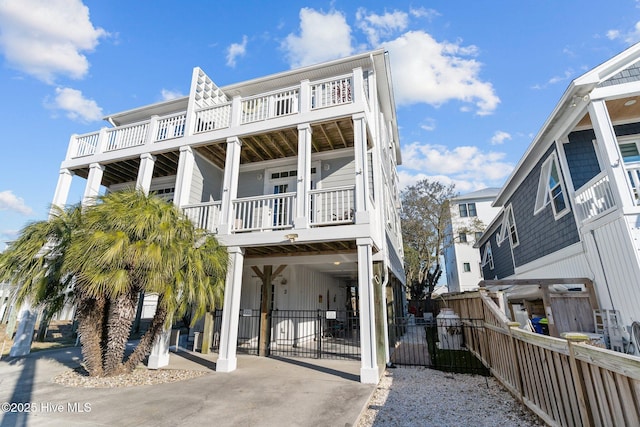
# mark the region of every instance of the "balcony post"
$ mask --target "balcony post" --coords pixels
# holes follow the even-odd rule
[[[242,118],[242,99],[239,95],[232,98],[231,111],[231,115],[230,126],[235,127],[240,126]]]
[[[298,171],[296,193],[296,207],[294,225],[295,229],[309,228],[309,210],[310,204],[308,198],[309,191],[311,190],[311,151],[312,127],[307,123],[298,126],[298,163],[297,167]]]
[[[99,134],[98,140],[95,151],[95,154],[99,154],[104,152],[106,147],[108,143],[109,134],[108,132],[109,128],[104,127],[100,129]]]
[[[174,197],[174,204],[179,208],[187,204],[189,199],[189,193],[191,186],[195,160],[191,146],[180,147],[180,153],[176,181]]]
[[[355,180],[355,223],[370,223],[368,208],[368,197],[369,191],[367,151],[367,141],[366,122],[364,114],[358,113],[353,116],[354,132],[354,148]]]
[[[235,220],[232,203],[236,199],[237,195],[238,182],[240,165],[240,161],[241,141],[236,137],[227,138],[227,147],[224,171],[223,184],[223,189],[221,205],[221,223],[218,230],[220,234],[230,234],[234,220]]]
[[[51,214],[53,213],[53,206],[58,206],[56,207],[62,208],[66,205],[69,192],[72,181],[73,173],[68,169],[64,168],[60,170],[58,180],[54,196],[52,203],[52,208],[50,211],[49,217],[51,218]]]
[[[604,160],[604,167],[611,179],[612,183],[611,189],[617,205],[623,209],[635,206],[635,199],[633,193],[620,151],[614,129],[609,116],[606,104],[604,99],[599,99],[590,101],[588,108],[589,114],[593,125],[595,134],[598,142],[597,146]]]
[[[353,69],[353,78],[352,76],[353,81],[352,94],[353,102],[363,102],[366,98],[364,94],[364,81],[362,68],[358,67]]]
[[[156,115],[151,116],[148,126],[145,144],[149,144],[149,145],[156,141],[156,136],[158,129],[159,117],[160,116]]]
[[[140,164],[137,177],[136,188],[142,190],[147,196],[149,193],[152,179],[153,175],[153,171],[156,157],[149,153],[145,153],[140,156]]]
[[[98,163],[92,163],[89,168],[89,172],[82,202],[83,207],[94,203],[94,199],[98,196],[105,167]]]
[[[299,101],[298,110],[301,113],[306,113],[310,111],[311,103],[311,92],[310,81],[307,79],[302,81],[301,80],[298,103]]]

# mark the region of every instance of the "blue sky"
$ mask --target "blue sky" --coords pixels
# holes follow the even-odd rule
[[[70,136],[93,131],[106,125],[101,117],[188,93],[192,68],[198,65],[220,86],[381,47],[390,52],[404,165],[399,169],[403,186],[426,177],[454,184],[460,193],[502,185],[571,80],[640,40],[640,2],[632,0],[602,1],[429,1],[324,1],[288,2],[228,1],[42,0],[0,0],[0,137],[2,152],[0,167],[0,242],[10,240],[30,221],[46,219]],[[68,202],[78,202],[85,186],[83,180],[75,177]]]

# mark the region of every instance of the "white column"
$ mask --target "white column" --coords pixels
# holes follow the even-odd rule
[[[170,355],[169,354],[170,338],[171,328],[166,328],[156,337],[148,358],[147,368],[152,369],[158,369],[169,364]]]
[[[69,192],[70,188],[72,182],[73,174],[69,169],[64,168],[60,169],[59,176],[53,200],[52,205],[60,208],[64,208],[67,202]]]
[[[309,123],[298,126],[298,161],[297,168],[298,172],[296,194],[296,209],[294,223],[295,229],[308,228],[309,222],[309,207],[310,205],[308,193],[311,188],[311,151],[312,129]]]
[[[89,168],[89,172],[86,185],[82,203],[83,206],[94,203],[94,198],[98,196],[105,167],[97,163],[92,163]]]
[[[310,84],[309,80],[303,80],[300,85],[299,98],[299,102],[298,109],[300,113],[306,113],[310,111],[311,107],[311,91]]]
[[[612,179],[611,189],[616,199],[617,205],[623,208],[631,207],[635,206],[635,202],[628,176],[625,170],[614,129],[609,116],[605,100],[592,100],[587,106],[598,144],[598,148],[603,156],[604,162],[604,166],[608,174]]]
[[[140,164],[137,177],[136,188],[142,190],[145,194],[149,194],[153,173],[156,157],[149,153],[145,153],[140,156]]]
[[[30,353],[30,349],[37,319],[37,311],[27,303],[20,308],[20,312],[18,316],[18,325],[13,344],[10,350],[10,357],[24,356]]]
[[[233,214],[232,201],[237,197],[237,193],[240,163],[240,155],[242,143],[237,137],[232,137],[227,140],[227,147],[224,171],[223,184],[223,190],[221,202],[221,224],[218,230],[220,234],[228,234],[231,232],[233,223],[235,219]]]
[[[229,264],[225,286],[220,342],[219,356],[216,363],[216,371],[223,372],[229,372],[234,371],[237,367],[236,349],[240,309],[240,303],[242,283],[242,274],[244,258],[244,254],[242,249],[238,247],[229,247],[228,250],[230,262]]]
[[[188,204],[190,191],[195,163],[194,155],[191,147],[187,146],[180,147],[180,153],[176,181],[174,197],[174,204],[178,207]]]
[[[360,379],[361,383],[373,384],[377,384],[379,380],[379,370],[377,365],[376,344],[375,315],[375,309],[373,281],[372,240],[368,238],[357,239],[358,267],[358,277],[361,343],[361,362]]]
[[[368,209],[369,191],[368,172],[367,149],[367,145],[366,122],[363,114],[358,114],[353,116],[354,132],[354,152],[355,178],[355,202],[356,208],[355,217],[356,223],[370,223]]]

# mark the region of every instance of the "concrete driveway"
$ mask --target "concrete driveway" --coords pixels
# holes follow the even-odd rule
[[[171,353],[170,364],[166,369],[192,369],[205,370],[206,374],[197,378],[166,384],[111,388],[90,388],[66,387],[52,382],[52,378],[63,371],[80,366],[80,348],[66,348],[33,353],[28,356],[0,361],[0,403],[28,403],[38,411],[25,413],[25,405],[13,405],[24,412],[0,412],[0,426],[167,426],[200,425],[231,426],[335,426],[343,427],[354,425],[376,386],[359,383],[360,362],[305,359],[278,359],[239,355],[238,369],[231,373],[215,373],[215,354],[207,356],[191,352]]]

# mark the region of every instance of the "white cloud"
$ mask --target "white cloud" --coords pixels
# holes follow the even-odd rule
[[[457,190],[465,190],[481,188],[489,186],[500,186],[513,169],[513,165],[505,161],[506,154],[501,152],[483,152],[476,146],[459,146],[451,149],[441,145],[423,144],[418,142],[414,142],[403,147],[402,152],[404,179],[408,181],[410,176],[419,176],[424,175],[424,171],[428,171],[433,176],[447,177],[450,182],[456,183]]]
[[[381,15],[373,13],[368,14],[364,8],[359,8],[356,13],[357,26],[365,33],[370,44],[374,46],[378,45],[381,37],[388,37],[397,32],[406,30],[408,24],[408,14],[400,11],[395,11],[391,13],[385,13]]]
[[[100,39],[108,34],[101,28],[95,28],[89,19],[89,9],[79,0],[2,0],[0,4],[0,49],[10,65],[47,83],[53,83],[55,76],[60,75],[78,79],[84,77],[88,71],[89,63],[83,52],[90,52],[96,47]]]
[[[481,64],[470,56],[477,55],[477,48],[473,46],[462,46],[459,41],[455,43],[445,42],[439,43],[429,34],[422,31],[409,31],[396,39],[382,44],[389,50],[393,76],[396,102],[400,105],[404,105],[422,102],[438,106],[452,99],[474,104],[478,115],[491,114],[497,107],[500,101],[491,83],[482,81],[479,76]]]
[[[508,133],[504,131],[496,131],[491,139],[491,144],[494,145],[498,145],[502,144],[507,140],[511,140],[512,138],[511,134]]]
[[[33,213],[33,209],[26,205],[23,199],[14,195],[11,190],[0,191],[0,210],[6,210],[15,212],[26,215],[30,215]]]
[[[427,9],[423,7],[418,7],[420,8],[411,8],[409,13],[413,16],[417,18],[426,18],[430,19],[434,17],[440,16],[441,14],[434,9]]]
[[[612,29],[606,32],[606,37],[611,40],[615,40],[620,39],[629,44],[633,44],[640,41],[640,21],[638,21],[631,30],[627,31],[623,31],[616,29]]]
[[[325,14],[310,8],[302,8],[300,12],[300,35],[291,33],[286,37],[281,46],[285,50],[288,62],[292,68],[300,67],[350,55],[354,52],[351,43],[351,29],[342,13],[338,11],[332,11]]]
[[[103,115],[102,109],[97,104],[94,100],[84,98],[82,92],[78,90],[70,88],[56,88],[56,96],[52,108],[60,109],[65,111],[68,118],[85,122],[97,121],[102,119]]]
[[[174,91],[162,88],[161,92],[162,100],[166,101],[178,98],[185,96],[184,95],[178,91]]]
[[[424,130],[428,131],[432,131],[436,129],[436,123],[435,119],[431,118],[425,118],[420,125],[420,127]]]
[[[242,43],[232,43],[227,49],[227,60],[226,65],[231,67],[235,67],[236,63],[236,58],[244,56],[246,52],[246,48],[248,40],[247,36],[245,34],[242,39]]]

